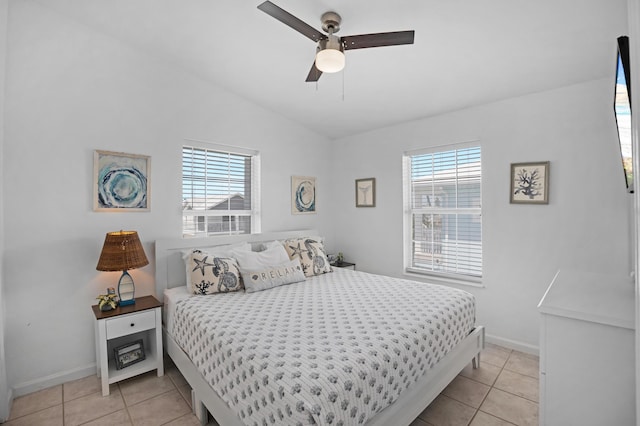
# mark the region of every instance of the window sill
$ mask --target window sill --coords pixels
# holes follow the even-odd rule
[[[437,284],[460,285],[478,288],[485,288],[481,278],[468,278],[470,279],[447,277],[438,275],[434,275],[415,270],[415,269],[406,268],[403,275],[412,279],[418,279],[421,281]]]

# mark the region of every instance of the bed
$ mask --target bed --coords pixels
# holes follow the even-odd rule
[[[332,272],[310,276],[306,280],[251,293],[244,291],[206,296],[193,296],[187,292],[183,252],[196,246],[202,250],[246,242],[256,249],[270,241],[317,235],[314,229],[276,233],[191,239],[157,240],[156,245],[156,272],[157,294],[164,298],[166,351],[193,389],[195,413],[205,422],[207,410],[221,425],[285,424],[370,425],[409,425],[471,360],[476,367],[484,344],[484,328],[475,324],[475,304],[471,294],[454,289],[337,268]]]

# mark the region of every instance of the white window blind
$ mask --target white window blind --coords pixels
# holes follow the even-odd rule
[[[231,150],[213,149],[197,146],[183,146],[182,155],[183,236],[205,236],[219,234],[246,234],[259,232],[260,223],[258,209],[259,199],[257,179],[259,175],[259,157],[257,153],[244,150],[233,152]]]
[[[479,280],[482,276],[481,169],[481,149],[478,145],[455,149],[447,148],[443,150],[405,155],[405,231],[405,252],[407,271],[473,281]]]

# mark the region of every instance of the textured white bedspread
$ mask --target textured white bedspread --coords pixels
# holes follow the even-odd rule
[[[336,268],[334,272],[310,278],[303,282],[254,293],[239,292],[190,297],[176,302],[169,331],[217,394],[233,408],[246,425],[361,425],[386,407],[442,358],[473,329],[475,320],[474,295],[456,289]]]

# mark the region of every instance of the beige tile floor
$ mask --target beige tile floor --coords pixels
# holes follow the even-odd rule
[[[535,356],[494,345],[488,344],[481,355],[480,368],[473,370],[469,364],[412,424],[412,426],[493,426],[516,425],[521,426],[538,425],[538,396],[539,358]]]
[[[112,385],[109,397],[102,397],[100,383],[97,377],[91,376],[16,398],[12,406],[11,417],[3,426],[68,426],[85,425],[89,426],[136,425],[152,426],[159,425],[181,426],[200,425],[191,411],[190,387],[171,361],[167,359],[165,376],[159,377],[153,372]],[[530,355],[493,345],[488,345],[482,354],[480,368],[475,370],[469,365],[454,380],[414,422],[411,426],[463,426],[538,425],[538,358]]]

